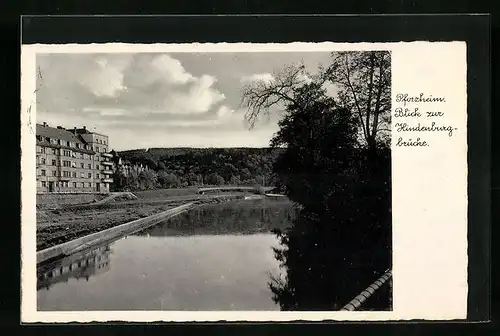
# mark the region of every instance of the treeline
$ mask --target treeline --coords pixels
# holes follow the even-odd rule
[[[122,161],[129,161],[132,165],[145,165],[150,169],[140,172],[132,171],[126,176],[119,172],[115,172],[114,181],[112,187],[113,191],[130,190],[145,190],[159,188],[175,188],[191,186],[203,186],[212,185],[216,186],[227,185],[270,186],[274,184],[274,179],[272,171],[274,162],[283,150],[267,148],[152,148],[147,150],[141,149],[117,152]]]

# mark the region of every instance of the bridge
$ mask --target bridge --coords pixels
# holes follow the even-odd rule
[[[259,190],[259,188],[258,187],[238,186],[223,186],[219,187],[210,187],[198,188],[198,193],[200,194],[204,194],[205,192],[226,191],[224,192],[237,191],[247,191],[254,192]],[[267,192],[274,189],[274,188],[275,187],[272,186],[268,187],[262,187],[263,192]]]

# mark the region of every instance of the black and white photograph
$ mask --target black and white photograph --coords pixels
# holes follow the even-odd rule
[[[36,53],[36,116],[30,125],[36,140],[36,311],[393,311],[393,264],[391,150],[391,50],[379,49],[331,51],[216,52],[136,52]]]

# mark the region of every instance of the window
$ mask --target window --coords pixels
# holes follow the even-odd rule
[[[81,163],[80,167],[81,165],[81,168],[84,168],[84,163]]]
[[[54,149],[52,149],[52,154],[57,155],[57,149],[52,148]]]
[[[41,164],[44,165],[46,164],[46,159],[45,158],[41,158]]]
[[[66,177],[70,177],[70,172],[68,171],[63,171],[63,176]]]
[[[72,172],[72,177],[74,178],[78,177],[76,175],[76,172]]]
[[[46,176],[46,170],[41,170],[41,174],[42,176]]]
[[[45,148],[43,147],[41,147],[40,150],[41,153],[46,153],[45,150]]]
[[[83,159],[84,159],[84,154],[82,153],[80,153],[80,158]]]
[[[66,146],[70,147],[70,141],[66,141]]]
[[[53,171],[52,172],[54,177],[58,176],[57,175],[57,171],[55,170]]]
[[[75,182],[73,182],[73,188],[76,188],[77,187],[77,183]]]
[[[71,155],[71,151],[69,150],[64,150],[64,153],[63,151],[64,156],[66,156],[70,157]]]
[[[80,148],[80,144],[78,143],[76,143],[76,148]],[[82,155],[83,155],[83,154],[82,153]]]
[[[56,160],[52,160],[52,165],[55,166],[56,166]]]
[[[96,178],[100,178],[100,176],[98,172],[96,175]],[[44,172],[43,170],[42,172]],[[42,175],[43,175],[43,174],[42,173]]]
[[[81,187],[84,188],[85,187],[85,183],[83,182],[81,182]]]
[[[64,181],[64,187],[66,187],[66,189],[69,185],[70,184],[66,181],[65,183]]]
[[[92,178],[92,173],[88,173],[88,178]]]
[[[46,187],[46,181],[42,181],[41,183],[42,187]]]
[[[99,147],[96,146],[95,149],[96,152],[99,152]]]
[[[67,160],[63,161],[63,166],[66,167],[70,167],[71,166],[71,162]]]
[[[61,141],[60,138],[57,142],[58,145],[61,145]]]
[[[88,184],[89,189],[90,188],[92,187],[92,183],[90,181]]]
[[[99,165],[96,165],[96,169],[99,170]]]

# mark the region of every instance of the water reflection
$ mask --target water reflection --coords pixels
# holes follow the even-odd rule
[[[290,225],[294,218],[295,211],[293,205],[287,200],[244,200],[228,202],[229,203],[205,205],[192,210],[175,217],[163,223],[134,234],[140,236],[149,236],[153,237],[166,236],[202,235],[231,234],[243,234],[266,233],[279,229],[284,229]]]
[[[90,251],[77,253],[52,263],[42,265],[37,267],[37,290],[44,289],[49,290],[50,287],[58,283],[65,282],[72,278],[79,280],[84,278],[87,282],[90,277],[107,272],[110,268],[110,255],[112,251],[108,245],[102,247],[98,247]]]
[[[385,273],[391,262],[390,235],[374,228],[362,234],[357,226],[343,227],[334,224],[333,218],[321,217],[302,211],[297,216],[292,227],[278,234],[282,246],[274,249],[276,259],[280,262],[283,273],[281,278],[271,277],[269,284],[275,302],[280,305],[281,310],[327,311],[340,309],[367,287]],[[390,309],[390,294],[386,286],[380,292],[364,305],[363,310],[385,310]]]
[[[275,202],[256,200],[213,205],[195,210],[134,235],[118,240],[103,248],[73,256],[38,269],[38,283],[37,304],[38,310],[51,311],[116,310],[278,310],[279,306],[273,300],[268,285],[270,274],[277,276],[279,272],[279,264],[274,257],[272,248],[280,245],[274,234],[261,232],[281,227],[286,227],[294,214],[290,202]]]

